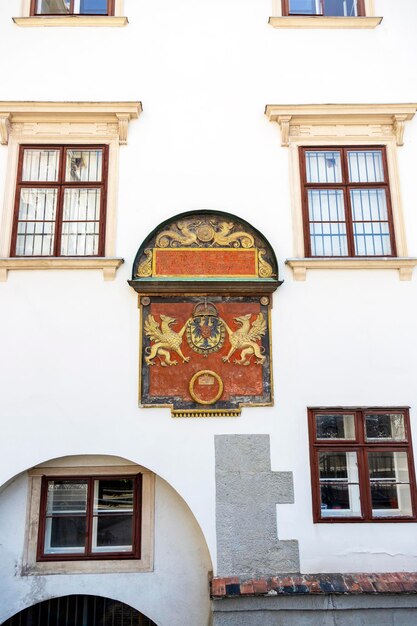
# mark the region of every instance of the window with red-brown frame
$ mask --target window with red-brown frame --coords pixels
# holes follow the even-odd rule
[[[65,257],[104,256],[108,160],[108,147],[104,145],[62,146],[53,145],[47,146],[20,146],[11,248],[11,256],[20,257],[44,256]]]
[[[142,474],[132,476],[64,477],[43,477],[42,481],[37,560],[41,561],[48,560],[134,559],[139,559],[141,555],[141,518],[142,496]]]
[[[386,152],[385,146],[355,146],[351,147],[299,147],[300,159],[305,250],[305,257],[383,257],[396,256],[396,251]]]
[[[308,410],[314,522],[359,522],[416,521],[416,485],[408,408],[356,408],[352,409],[312,408]]]
[[[365,16],[365,11],[364,0],[282,0],[282,12],[283,16],[319,16],[350,17]]]
[[[109,16],[114,15],[114,0],[31,0],[31,16],[48,15],[54,16],[65,15],[100,15]]]

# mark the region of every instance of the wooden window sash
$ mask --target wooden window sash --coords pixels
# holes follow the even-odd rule
[[[74,13],[75,0],[70,0],[70,9],[68,14],[60,13],[52,13],[48,14],[44,13],[37,13],[36,9],[38,0],[31,0],[30,12],[30,16],[38,17],[41,16],[45,17],[52,16],[57,17],[61,16],[64,17],[70,15],[83,15],[92,16],[97,15],[105,17],[106,16],[114,16],[115,10],[115,0],[107,0],[107,11],[105,14],[79,13]]]
[[[358,409],[353,410],[348,408],[328,409],[308,409],[309,436],[310,448],[310,464],[312,487],[313,519],[314,523],[400,523],[415,522],[417,518],[417,505],[416,482],[410,426],[409,409],[390,407],[386,409],[380,408],[374,409],[370,408]],[[356,452],[358,465],[359,488],[361,511],[361,517],[321,517],[321,504],[319,458],[319,452]],[[373,517],[372,512],[371,481],[369,475],[368,452],[405,452],[407,456],[407,465],[409,478],[411,507],[411,516],[389,516]],[[365,440],[365,414],[375,414],[398,413],[403,415],[406,437],[406,441],[377,442]],[[347,413],[355,413],[355,440],[317,440],[316,433],[316,415],[335,414],[343,415]]]
[[[317,14],[305,13],[307,14],[294,13],[290,13],[290,0],[282,0],[282,15],[285,16],[311,17],[326,17],[324,10],[324,0],[320,0],[321,13]],[[356,17],[362,17],[366,15],[365,8],[365,0],[357,0],[357,10],[358,12]]]
[[[344,258],[351,257],[376,259],[397,256],[394,228],[394,223],[390,189],[387,155],[385,146],[357,146],[353,145],[340,147],[336,146],[317,146],[300,147],[300,174],[302,190],[302,207],[305,256],[311,258]],[[311,240],[311,231],[310,224],[315,223],[337,223],[335,222],[311,222],[309,217],[308,190],[321,190],[343,190],[345,214],[345,220],[347,240],[348,255],[340,255],[328,256],[312,255]],[[369,220],[359,223],[388,223],[389,235],[391,250],[391,254],[375,255],[366,255],[356,254],[355,249],[352,205],[350,191],[356,189],[384,189],[386,198],[388,219],[379,221]],[[342,180],[338,183],[312,183],[307,181],[306,153],[311,151],[324,152],[331,151],[340,153]],[[359,152],[365,152],[370,150],[377,150],[381,152],[384,177],[384,181],[372,183],[349,182],[348,153],[352,151]]]
[[[55,476],[43,476],[42,480],[39,519],[37,561],[75,561],[98,560],[141,559],[141,522],[142,500],[142,473],[133,475],[113,476]],[[48,481],[65,481],[87,481],[87,505],[85,515],[79,515],[86,518],[86,533],[83,554],[44,554],[45,542],[46,516]],[[92,546],[94,513],[94,481],[117,480],[132,479],[134,483],[134,490],[132,520],[132,552],[92,552]],[[59,517],[59,515],[53,515],[50,517]]]
[[[14,212],[10,257],[16,257],[17,234],[19,222],[19,211],[21,190],[25,188],[46,188],[57,189],[57,198],[55,220],[55,231],[52,255],[43,255],[43,259],[56,257],[69,258],[61,253],[61,243],[65,189],[69,188],[76,189],[100,189],[100,203],[99,220],[83,220],[82,224],[90,221],[99,222],[98,249],[96,255],[75,255],[79,258],[93,258],[105,256],[105,239],[108,169],[108,145],[92,145],[88,144],[78,145],[36,145],[20,145]],[[68,150],[87,151],[94,150],[102,150],[102,164],[101,181],[65,181],[66,157]],[[59,152],[58,181],[22,181],[24,156],[25,150],[53,150]],[[31,258],[32,255],[19,255],[19,258]],[[44,223],[49,220],[39,220]]]

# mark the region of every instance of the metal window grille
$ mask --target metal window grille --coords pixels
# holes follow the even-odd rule
[[[154,622],[136,610],[120,602],[106,598],[86,595],[72,595],[64,597],[51,599],[26,609],[4,622],[2,626],[157,626]]]

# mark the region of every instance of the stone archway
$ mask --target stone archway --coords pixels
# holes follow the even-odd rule
[[[84,595],[72,595],[50,599],[25,609],[5,622],[2,626],[52,626],[157,626],[154,622],[133,608],[119,601],[98,596]]]

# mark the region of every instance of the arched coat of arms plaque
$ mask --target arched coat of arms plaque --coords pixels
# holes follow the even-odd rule
[[[242,406],[269,405],[273,404],[270,322],[271,293],[279,286],[276,258],[265,238],[249,224],[231,215],[217,212],[199,211],[178,216],[154,230],[141,246],[134,262],[131,286],[138,292],[141,311],[140,404],[145,407],[169,406],[176,417],[239,415]]]

